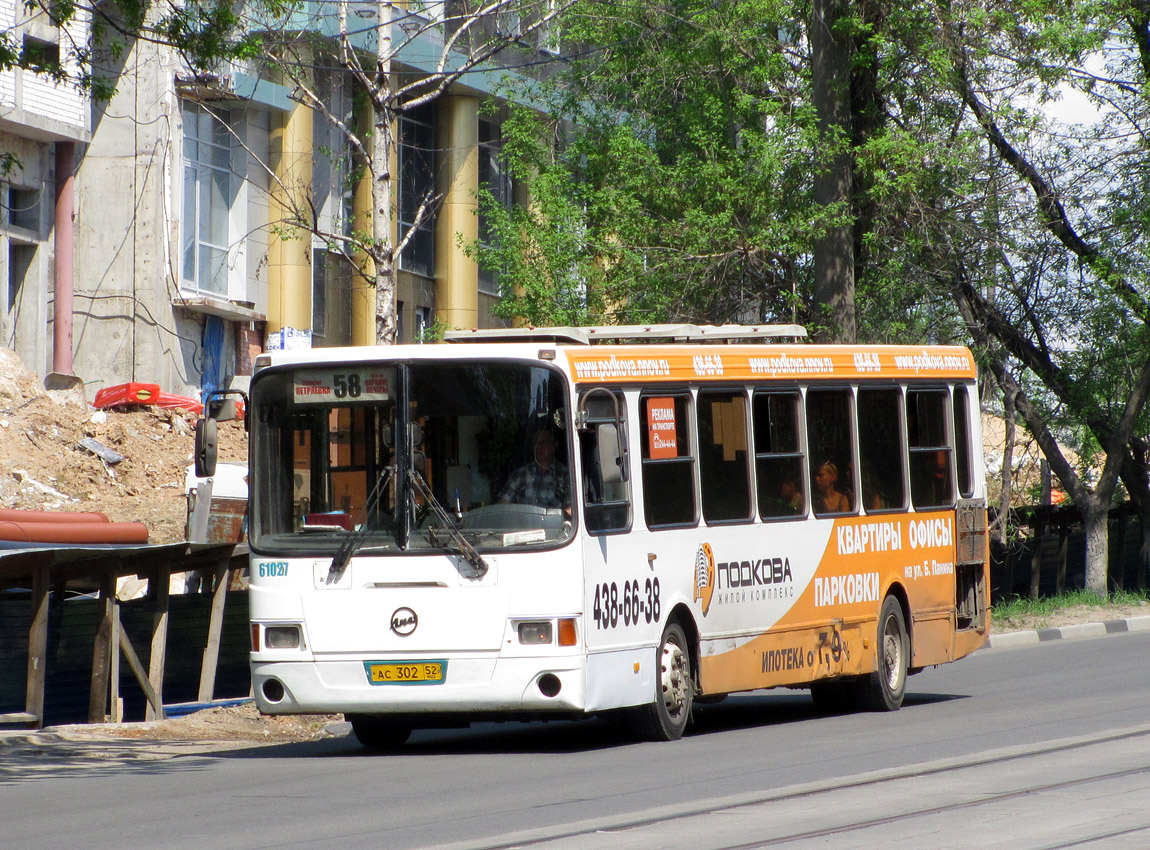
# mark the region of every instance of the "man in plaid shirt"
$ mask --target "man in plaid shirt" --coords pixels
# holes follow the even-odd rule
[[[513,472],[499,496],[499,501],[505,503],[531,504],[550,509],[565,508],[569,505],[568,493],[569,481],[566,466],[555,461],[555,447],[554,438],[550,431],[542,430],[535,433],[532,440],[533,444],[534,460]]]

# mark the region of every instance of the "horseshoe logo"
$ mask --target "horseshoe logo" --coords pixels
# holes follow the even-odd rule
[[[695,563],[694,600],[702,600],[702,615],[706,616],[710,606],[715,587],[715,561],[711,546],[707,543],[703,543],[698,550]]]

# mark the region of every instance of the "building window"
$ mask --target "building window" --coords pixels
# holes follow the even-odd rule
[[[430,307],[416,307],[414,311],[415,333],[415,341],[419,343],[434,342],[434,339],[429,339],[428,336],[432,326],[431,311]]]
[[[405,113],[399,120],[399,144],[398,153],[400,177],[398,194],[399,236],[401,242],[411,233],[410,239],[400,256],[400,268],[426,277],[434,277],[434,222],[430,207],[435,191],[435,159],[433,111],[430,104]],[[422,218],[417,228],[416,223],[422,210]]]
[[[478,174],[479,185],[489,191],[495,203],[506,209],[510,209],[512,198],[512,182],[502,158],[501,131],[499,125],[482,119],[479,124]],[[478,226],[479,241],[486,246],[497,247],[498,238],[489,215],[485,215],[481,206],[479,213]],[[479,271],[479,291],[493,295],[499,295],[498,274],[482,266]]]
[[[9,240],[8,261],[8,286],[7,309],[10,312],[15,309],[19,301],[25,282],[28,278],[35,259],[37,245]]]
[[[312,335],[322,337],[326,335],[327,268],[328,253],[324,248],[313,248],[312,255]]]
[[[60,68],[60,49],[58,43],[44,40],[27,35],[24,35],[22,44],[21,61],[34,72],[39,73],[51,74]]]
[[[185,287],[226,298],[229,293],[227,267],[229,236],[229,216],[232,194],[232,183],[230,163],[231,134],[222,118],[198,104],[185,102],[183,108],[183,139],[184,153],[183,213],[181,222],[182,278]]]
[[[355,205],[355,196],[358,182],[363,178],[364,169],[360,163],[356,150],[349,145],[344,152],[340,159],[339,217],[340,221],[339,232],[346,237],[352,237],[356,228]]]
[[[24,188],[5,184],[5,190],[0,197],[5,199],[3,204],[4,224],[6,228],[19,228],[38,239],[41,235],[41,190]]]
[[[544,52],[557,55],[561,52],[561,33],[559,16],[552,18],[543,25],[539,32],[539,49]],[[553,14],[559,6],[559,0],[546,0],[544,7],[544,14]]]

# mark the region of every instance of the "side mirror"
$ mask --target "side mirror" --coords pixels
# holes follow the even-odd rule
[[[235,420],[238,414],[237,397],[243,400],[247,408],[247,395],[239,390],[217,390],[210,392],[205,400],[203,418],[197,420],[195,427],[194,464],[196,477],[210,477],[215,475],[216,470],[218,446],[218,422]],[[245,416],[245,429],[249,427],[249,420]]]
[[[237,401],[232,398],[214,396],[210,397],[205,407],[205,415],[209,418],[216,421],[234,421],[237,417]]]
[[[195,438],[194,461],[196,476],[201,478],[214,476],[216,471],[218,442],[218,425],[217,420],[210,418],[200,418],[195,425]]]

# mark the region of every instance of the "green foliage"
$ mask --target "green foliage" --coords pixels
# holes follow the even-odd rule
[[[585,0],[564,22],[564,33],[591,47],[536,96],[548,103],[549,121],[522,121],[506,150],[511,172],[530,186],[532,204],[525,210],[498,210],[488,196],[481,203],[499,238],[470,248],[481,263],[501,276],[504,314],[536,321],[801,321],[815,328],[828,319],[812,295],[812,257],[823,233],[848,224],[852,235],[859,340],[971,344],[985,374],[997,371],[1022,389],[1031,420],[1080,453],[1078,467],[1056,464],[1060,454],[1045,443],[1071,497],[1090,501],[1102,461],[1150,352],[1150,156],[1142,128],[1150,121],[1150,12],[1131,0],[1032,0],[1006,5],[988,0],[954,4],[925,0],[865,0],[847,5],[833,32],[850,56],[849,120],[834,133],[820,133],[814,116],[808,4],[768,0],[616,2]],[[833,156],[846,153],[851,163],[850,201],[819,207],[811,187]],[[1143,462],[1134,462],[1143,482],[1126,481],[1132,495],[1150,497]],[[1076,99],[1078,115],[1058,111],[1059,103]],[[1144,408],[1132,434],[1150,432]]]
[[[1043,620],[1071,608],[1081,607],[1103,609],[1116,605],[1139,606],[1147,601],[1147,595],[1126,591],[1116,591],[1108,596],[1103,596],[1087,590],[1075,590],[1058,596],[1031,600],[1016,596],[1007,601],[996,604],[991,610],[992,626],[1028,619]]]
[[[415,343],[419,343],[428,344],[442,341],[445,333],[449,328],[446,323],[437,318],[432,324],[426,327],[416,335]]]
[[[573,62],[571,72],[552,81],[553,123],[531,127],[524,119],[506,144],[510,171],[530,184],[531,209],[508,213],[500,222],[498,248],[474,248],[481,263],[500,273],[506,314],[641,322],[665,319],[724,321],[793,318],[796,292],[808,259],[802,256],[809,232],[824,225],[801,200],[810,193],[811,114],[786,93],[794,72],[779,37],[778,6],[759,2],[661,5],[587,2],[563,24],[574,41],[605,46]],[[501,213],[484,205],[484,214],[499,218]]]
[[[484,210],[484,215],[501,219],[499,244],[472,248],[480,263],[501,274],[504,313],[541,321],[548,314],[620,321],[801,321],[815,327],[825,320],[810,291],[813,248],[826,229],[846,223],[855,227],[860,337],[868,341],[960,340],[963,335],[938,264],[938,231],[975,180],[970,166],[984,164],[977,138],[969,129],[954,133],[963,105],[939,83],[952,68],[936,45],[934,14],[920,4],[863,2],[845,22],[842,37],[854,40],[853,66],[863,83],[851,136],[834,143],[850,152],[855,166],[856,195],[850,206],[818,207],[812,195],[813,176],[826,160],[828,139],[819,137],[811,100],[810,62],[804,37],[810,10],[801,4],[760,0],[612,3],[589,0],[576,7],[563,26],[576,42],[602,46],[575,60],[545,91],[552,122],[515,142],[533,155],[507,153],[512,174],[530,184],[533,212]]]

